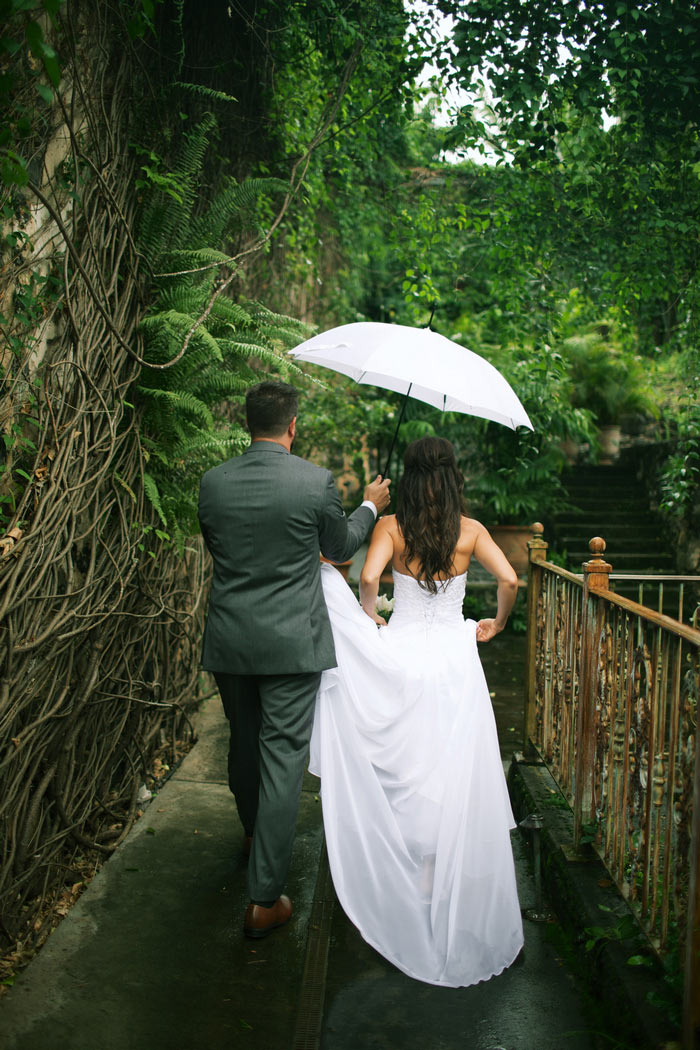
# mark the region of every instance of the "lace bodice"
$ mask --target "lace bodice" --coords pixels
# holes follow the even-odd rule
[[[425,588],[413,577],[393,570],[395,604],[391,619],[392,627],[421,623],[427,626],[461,623],[463,619],[462,611],[467,579],[467,573],[452,577],[448,580],[438,583],[438,591],[435,595]]]

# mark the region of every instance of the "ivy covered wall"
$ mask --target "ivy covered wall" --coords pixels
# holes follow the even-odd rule
[[[305,225],[305,195],[327,196],[335,213],[351,166],[370,167],[383,152],[382,135],[371,131],[372,149],[356,155],[352,141],[361,123],[402,110],[402,47],[387,59],[381,39],[401,37],[406,20],[400,3],[317,6],[138,0],[3,0],[0,46],[0,96],[7,119],[0,134],[2,265],[0,272],[0,435],[0,576],[0,941],[6,973],[27,960],[95,867],[128,833],[144,796],[191,742],[190,715],[208,684],[199,680],[199,645],[207,580],[194,511],[202,470],[243,447],[240,402],[247,386],[264,374],[291,375],[285,351],[309,330],[282,308],[300,316],[319,286],[316,270],[339,265],[334,245],[314,255],[313,276],[302,259],[323,221],[320,203]]]

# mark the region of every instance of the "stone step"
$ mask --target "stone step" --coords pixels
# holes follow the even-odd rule
[[[612,484],[635,485],[639,487],[641,483],[633,471],[627,468],[595,467],[582,467],[572,471],[566,471],[561,475],[563,484],[570,490],[579,487],[604,487]]]
[[[645,510],[632,513],[625,509],[613,508],[608,509],[599,506],[590,510],[568,511],[556,516],[554,520],[555,531],[559,532],[570,525],[587,525],[591,522],[604,522],[609,525],[625,525],[631,529],[637,524],[647,524],[654,523],[658,520],[651,510]]]
[[[663,551],[666,546],[654,525],[642,528],[634,526],[624,531],[599,524],[597,528],[593,525],[578,529],[568,527],[556,536],[556,545],[564,549],[585,547],[593,536],[602,536],[608,547],[627,548],[657,549]]]
[[[586,483],[564,484],[566,491],[571,494],[592,496],[614,492],[620,492],[628,495],[637,496],[644,493],[644,489],[634,480],[626,479],[611,479],[603,483],[599,482],[595,483]]]
[[[575,571],[581,571],[582,564],[590,559],[589,540],[595,536],[602,536],[606,543],[605,559],[613,566],[613,572],[673,573],[675,562],[662,536],[662,530],[657,516],[650,506],[647,492],[631,471],[620,465],[606,466],[589,465],[569,472],[562,478],[568,501],[574,509],[557,514],[554,519],[551,549],[565,555],[568,565]],[[623,584],[628,597],[636,597],[636,584]]]
[[[604,522],[607,532],[616,535],[627,535],[633,530],[638,533],[660,532],[660,524],[657,518],[652,514],[648,513],[638,518],[626,521],[611,521],[604,519],[600,513],[594,514],[581,514],[568,516],[570,520],[556,519],[557,531],[563,533],[581,532],[591,527],[600,528]]]
[[[567,496],[568,502],[577,507],[582,508],[615,507],[623,507],[633,511],[645,510],[650,506],[647,498],[638,494],[628,495],[612,491],[597,494],[581,495],[569,492]]]
[[[646,553],[615,551],[606,550],[604,557],[607,562],[613,566],[613,571],[625,572],[668,573],[673,573],[675,569],[675,564],[671,558],[659,553]],[[574,571],[580,571],[581,564],[590,560],[592,554],[588,551],[567,549],[564,554],[568,565],[576,567]]]
[[[655,522],[632,523],[606,522],[601,519],[593,519],[580,523],[569,523],[557,529],[557,535],[559,542],[579,540],[586,542],[593,536],[599,536],[604,534],[603,538],[611,542],[628,542],[633,541],[638,545],[645,543],[649,546],[663,545],[659,528]]]

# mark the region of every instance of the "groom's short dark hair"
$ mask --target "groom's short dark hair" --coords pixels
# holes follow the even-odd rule
[[[246,395],[246,413],[248,428],[252,437],[278,437],[285,433],[292,419],[298,414],[298,392],[294,386],[278,381],[264,381],[249,389]]]

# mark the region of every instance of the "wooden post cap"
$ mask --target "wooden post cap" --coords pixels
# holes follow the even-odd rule
[[[589,540],[589,549],[591,553],[591,560],[583,563],[583,572],[587,575],[590,587],[597,589],[607,589],[609,585],[609,575],[612,570],[612,565],[606,562],[603,557],[606,547],[606,542],[601,536],[595,536]]]
[[[530,525],[531,536],[527,541],[530,561],[538,561],[540,562],[545,560],[545,555],[548,545],[544,538],[544,525],[538,521]]]

